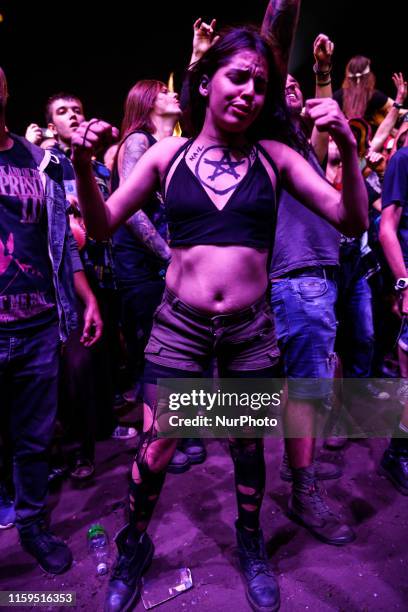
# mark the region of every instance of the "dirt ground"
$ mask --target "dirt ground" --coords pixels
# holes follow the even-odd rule
[[[407,498],[399,494],[376,470],[386,444],[386,440],[363,440],[351,442],[342,453],[325,453],[325,457],[344,468],[342,479],[326,483],[328,497],[356,529],[358,539],[352,544],[340,549],[320,543],[284,515],[290,486],[278,477],[283,444],[270,438],[266,443],[267,485],[262,514],[262,521],[269,556],[280,583],[282,612],[342,610],[346,612],[408,610],[407,557],[408,528]],[[190,567],[195,587],[161,606],[162,612],[230,612],[250,610],[237,566],[234,537],[235,504],[232,465],[224,443],[212,440],[207,442],[208,458],[204,464],[193,467],[184,475],[169,475],[150,530],[156,549],[156,557],[148,576],[159,576],[173,568]],[[44,574],[20,547],[15,528],[0,532],[0,590],[76,591],[76,610],[102,611],[108,576],[98,577],[86,546],[86,530],[94,521],[101,521],[111,537],[111,560],[114,556],[113,536],[123,523],[128,474],[132,455],[133,441],[120,442],[110,440],[97,445],[97,478],[85,488],[74,488],[71,482],[65,481],[60,491],[50,496],[53,530],[66,540],[72,549],[75,561],[69,572],[55,578]],[[62,606],[43,608],[47,610],[63,610]],[[143,605],[139,599],[135,608],[142,611]]]

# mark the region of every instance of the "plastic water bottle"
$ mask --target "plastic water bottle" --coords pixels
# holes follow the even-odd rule
[[[101,524],[92,524],[87,533],[88,550],[95,562],[97,575],[102,575],[106,574],[108,570],[109,548],[109,541],[108,536],[104,528]]]

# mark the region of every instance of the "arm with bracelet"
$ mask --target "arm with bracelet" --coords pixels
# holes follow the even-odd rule
[[[334,49],[334,43],[324,34],[319,34],[315,40],[313,46],[313,51],[315,62],[313,68],[315,76],[315,98],[332,98],[331,72],[332,66],[332,57]],[[322,164],[327,155],[329,139],[328,133],[319,131],[314,126],[311,137],[311,144],[320,163]]]
[[[403,107],[404,102],[407,96],[407,84],[402,73],[394,73],[392,79],[396,88],[397,92],[395,100],[387,115],[378,128],[373,139],[372,139],[369,152],[381,152],[385,142],[392,129],[393,129],[397,121],[400,111]]]

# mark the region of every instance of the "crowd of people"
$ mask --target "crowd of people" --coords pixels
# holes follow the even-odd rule
[[[46,517],[46,498],[50,480],[49,454],[57,419],[70,445],[69,474],[74,481],[89,480],[95,473],[95,441],[99,438],[129,439],[137,435],[136,428],[119,423],[114,409],[120,387],[119,365],[125,358],[133,399],[142,399],[144,416],[130,478],[127,522],[116,537],[118,552],[106,596],[105,611],[129,610],[138,596],[141,578],[152,560],[154,548],[147,529],[168,472],[181,473],[207,456],[202,440],[158,436],[157,379],[210,377],[215,371],[222,378],[287,379],[287,397],[282,415],[286,436],[280,476],[291,483],[288,516],[325,544],[340,546],[354,541],[356,534],[323,497],[317,482],[342,475],[337,467],[316,460],[315,427],[318,406],[330,405],[331,416],[337,412],[332,382],[334,378],[368,379],[364,389],[371,398],[387,401],[387,393],[372,379],[399,376],[401,412],[380,468],[401,494],[408,495],[408,368],[408,170],[408,111],[403,110],[408,86],[401,73],[393,74],[394,98],[377,90],[369,59],[359,55],[348,61],[341,89],[333,93],[331,78],[334,43],[322,33],[313,41],[315,96],[305,101],[298,81],[288,71],[289,52],[298,17],[300,1],[270,0],[261,28],[243,26],[217,31],[216,23],[194,22],[193,49],[180,97],[160,80],[139,80],[128,93],[120,132],[102,119],[85,120],[82,101],[72,93],[60,92],[48,99],[45,110],[46,131],[32,122],[23,137],[9,132],[6,119],[7,81],[0,70],[0,340],[1,436],[0,529],[16,525],[22,546],[50,574],[61,574],[72,565],[70,548],[50,531]],[[262,437],[229,438],[237,502],[236,539],[248,600],[254,610],[275,611],[280,605],[279,585],[269,566],[259,519],[267,472]],[[327,448],[337,449],[346,442],[341,431],[328,431]]]

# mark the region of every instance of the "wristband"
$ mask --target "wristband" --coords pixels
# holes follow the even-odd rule
[[[315,74],[322,77],[326,77],[330,75],[332,67],[330,63],[329,66],[327,70],[320,70],[317,62],[313,65],[313,70]]]
[[[328,79],[324,81],[320,81],[318,75],[316,75],[316,82],[317,86],[322,87],[327,86],[331,84],[331,78]]]

